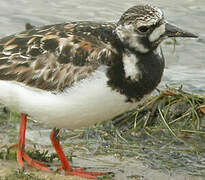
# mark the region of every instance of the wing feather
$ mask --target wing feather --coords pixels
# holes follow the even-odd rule
[[[75,22],[71,23],[66,23],[47,26],[38,28],[38,27],[31,28],[24,32],[7,37],[0,40],[0,80],[5,80],[21,82],[26,85],[49,91],[63,91],[67,87],[72,86],[74,82],[79,81],[90,76],[102,63],[109,65],[115,53],[114,48],[109,40],[109,36],[115,27],[115,24],[109,23],[105,24],[82,22],[78,23]],[[108,31],[102,36],[101,31]]]

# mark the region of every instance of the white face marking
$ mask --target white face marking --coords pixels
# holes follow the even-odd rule
[[[126,52],[123,56],[123,62],[125,73],[126,78],[130,77],[133,80],[139,80],[140,75],[140,71],[137,66],[136,63],[137,65],[138,60],[134,54],[126,54]]]
[[[149,39],[152,43],[153,42],[159,39],[161,35],[163,35],[165,32],[165,24],[163,24],[158,27],[150,34]]]
[[[126,44],[127,44],[132,48],[133,48],[137,51],[141,53],[146,53],[150,50],[147,48],[139,41],[140,37],[134,30],[134,26],[133,25],[129,25],[121,26],[121,25],[117,27],[116,32],[118,35],[121,41],[125,43]]]

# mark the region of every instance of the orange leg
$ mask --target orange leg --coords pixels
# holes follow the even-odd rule
[[[67,159],[60,145],[59,138],[57,137],[59,132],[59,129],[54,128],[50,135],[50,137],[52,144],[56,151],[62,164],[63,165],[59,168],[64,170],[66,174],[71,175],[77,176],[85,178],[93,179],[97,179],[97,176],[100,176],[105,174],[106,173],[98,172],[85,172],[83,168],[72,168],[67,160]],[[37,169],[44,171],[49,171],[49,169],[46,165],[46,163],[36,161],[30,158],[25,152],[25,135],[26,129],[27,115],[22,113],[21,112],[20,119],[20,123],[19,136],[18,143],[17,145],[13,145],[13,147],[17,147],[17,160],[20,167],[21,168],[25,167],[24,166],[24,161],[25,161],[31,166]]]
[[[62,164],[62,168],[65,172],[66,174],[71,175],[77,176],[85,178],[93,179],[97,179],[97,176],[100,176],[105,174],[106,173],[98,172],[86,172],[81,168],[72,168],[67,159],[62,149],[60,144],[58,135],[59,131],[59,129],[54,128],[50,135],[50,137],[52,144],[55,149]]]
[[[20,119],[20,124],[19,135],[17,151],[17,160],[20,167],[21,168],[25,167],[24,166],[24,164],[23,160],[25,160],[30,166],[31,164],[31,166],[43,171],[49,171],[49,168],[45,166],[44,167],[45,163],[39,162],[31,159],[25,152],[25,135],[26,129],[27,115],[22,113],[21,112]]]
[[[27,119],[26,121],[26,115],[24,114],[20,114],[20,122],[19,137],[18,143],[17,156],[17,160],[19,164],[20,168],[23,168],[24,164],[23,159],[23,154],[25,146],[25,137],[26,123]]]

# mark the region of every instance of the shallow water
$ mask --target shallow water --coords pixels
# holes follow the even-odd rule
[[[156,1],[152,0],[147,0],[146,3],[153,4],[163,9],[167,18],[167,19],[183,28],[199,35],[199,39],[178,39],[178,44],[175,51],[172,45],[167,45],[165,41],[163,45],[164,54],[166,59],[166,67],[161,87],[162,87],[166,84],[172,85],[179,87],[182,83],[185,90],[196,93],[201,93],[205,94],[205,30],[204,32],[205,26],[204,20],[205,14],[205,4],[204,0],[188,0],[184,1],[172,0],[173,1],[165,0]],[[68,21],[83,20],[108,21],[117,21],[122,13],[128,8],[132,6],[143,2],[144,1],[128,0],[120,0],[116,1],[112,0],[106,0],[102,1],[96,0],[42,0],[29,1],[25,0],[1,0],[0,5],[0,20],[1,24],[0,29],[0,37],[12,34],[24,30],[24,26],[27,22],[38,26],[42,25]]]

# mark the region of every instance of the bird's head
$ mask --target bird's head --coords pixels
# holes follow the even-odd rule
[[[197,36],[193,34],[183,30],[175,26],[170,24],[164,19],[164,15],[162,11],[158,8],[150,5],[139,5],[131,8],[126,11],[121,17],[117,24],[116,32],[121,40],[125,46],[129,47],[140,53],[146,53],[152,50],[155,50],[162,41],[167,38],[172,37],[187,37],[196,38]]]

